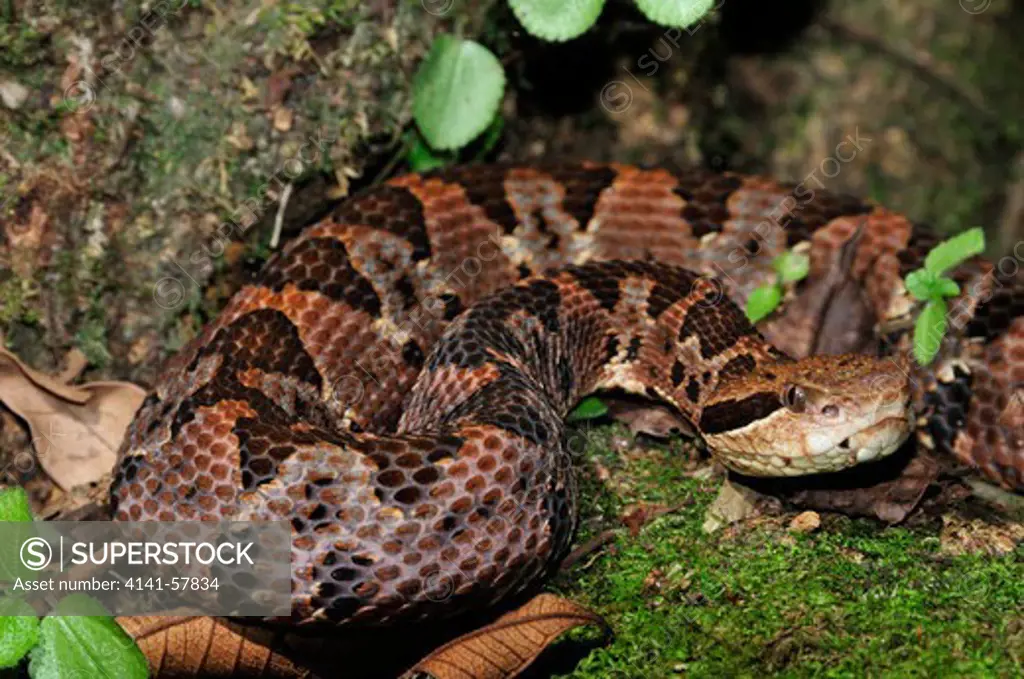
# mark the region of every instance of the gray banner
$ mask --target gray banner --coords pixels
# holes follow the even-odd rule
[[[150,615],[287,616],[290,612],[290,525],[286,522],[81,522],[0,523],[0,595],[15,597],[32,604],[40,615],[56,610],[62,615],[96,615],[98,603],[109,615]]]

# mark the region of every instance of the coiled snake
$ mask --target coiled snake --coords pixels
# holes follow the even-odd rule
[[[380,625],[481,609],[534,583],[563,557],[576,521],[575,488],[563,417],[583,395],[612,387],[670,404],[704,439],[710,451],[728,467],[754,476],[793,475],[835,470],[890,454],[916,429],[918,442],[962,459],[1009,488],[1024,488],[1024,287],[1018,274],[976,258],[955,270],[963,291],[943,351],[929,369],[914,368],[898,357],[909,348],[908,323],[917,307],[900,281],[938,240],[900,215],[854,199],[756,177],[593,164],[464,167],[391,180],[347,200],[269,259],[257,283],[241,288],[218,317],[173,360],[137,414],[121,451],[112,494],[117,519],[286,518],[293,524],[293,622]],[[812,269],[776,315],[755,330],[735,304],[772,277],[771,259],[791,247],[808,252]]]

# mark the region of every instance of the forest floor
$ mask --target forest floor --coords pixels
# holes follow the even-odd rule
[[[828,188],[867,196],[947,232],[985,224],[994,253],[1007,252],[1024,237],[1023,10],[1009,0],[831,3],[793,2],[783,11],[740,0],[725,3],[717,18],[680,35],[649,24],[624,1],[610,2],[597,29],[564,45],[546,45],[524,35],[501,2],[459,3],[443,16],[424,10],[450,2],[191,2],[154,22],[139,3],[7,0],[0,11],[0,342],[39,371],[58,371],[72,348],[87,356],[85,379],[117,379],[152,385],[162,361],[196,333],[269,255],[275,221],[287,237],[344,194],[402,169],[412,75],[435,33],[453,29],[487,43],[500,55],[509,77],[504,140],[493,156],[504,161],[554,157],[705,166],[771,174],[797,181],[826,167],[845,138],[864,139],[862,150],[823,179]],[[1019,518],[1000,516],[972,497],[923,508],[898,527],[826,513],[812,530],[791,511],[768,512],[706,535],[701,527],[722,479],[692,459],[683,445],[640,447],[617,424],[595,428],[584,466],[583,527],[578,544],[613,530],[615,538],[565,571],[551,587],[607,616],[616,640],[587,654],[556,653],[533,672],[537,676],[607,677],[840,676],[1017,676],[1024,661],[1024,531]],[[0,482],[25,483],[38,510],[69,502],[36,468],[26,473],[10,462],[31,446],[23,423],[0,407]],[[609,87],[626,88],[629,103],[621,107],[600,96]],[[220,227],[235,223],[223,251],[209,252]]]

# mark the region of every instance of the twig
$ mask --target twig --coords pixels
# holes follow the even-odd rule
[[[575,549],[564,559],[559,569],[564,572],[570,569],[583,558],[602,549],[606,545],[614,541],[618,535],[620,531],[613,529],[608,529],[597,535]]]
[[[284,189],[280,198],[277,212],[275,218],[273,230],[270,243],[270,248],[273,249],[277,248],[280,239],[285,211],[293,189],[293,184],[289,183]]]
[[[986,105],[980,93],[942,73],[937,69],[935,60],[931,54],[921,51],[914,53],[904,50],[865,30],[851,26],[840,21],[823,17],[818,22],[822,27],[836,35],[859,42],[888,56],[917,72],[926,80],[966,102],[980,114],[987,118],[990,124],[998,125],[999,120]]]

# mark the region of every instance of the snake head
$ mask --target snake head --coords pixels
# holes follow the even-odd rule
[[[835,471],[887,456],[897,450],[913,431],[914,418],[909,377],[895,361],[853,354],[811,357],[798,361],[766,364],[745,375],[722,380],[703,406],[699,427],[710,450],[725,466],[750,476],[792,476]]]

